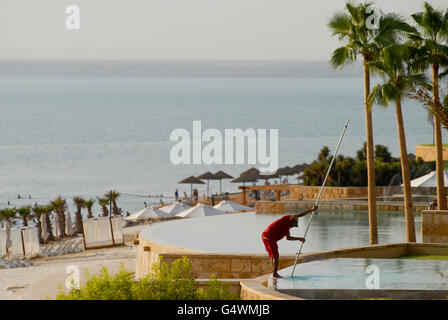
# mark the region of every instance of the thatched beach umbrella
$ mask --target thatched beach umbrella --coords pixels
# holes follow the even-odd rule
[[[205,184],[204,182],[197,178],[193,176],[191,176],[177,183],[182,184],[190,184],[191,186],[191,194],[190,192],[192,199],[193,197],[193,184]]]
[[[277,173],[269,174],[261,174],[260,172],[259,178],[262,179],[263,179],[267,181],[270,179],[280,178],[280,177]]]
[[[243,175],[245,176],[240,176],[232,180],[231,183],[243,183],[244,186],[246,182],[257,182],[257,179],[255,175]]]
[[[253,167],[245,171],[240,174],[240,177],[245,176],[252,176],[256,177],[260,175],[260,173],[259,169]]]
[[[222,171],[219,171],[214,174],[215,178],[219,180],[220,182],[220,195],[222,192],[222,180],[225,179],[233,179],[233,177],[226,173]]]
[[[266,181],[273,178],[278,178],[280,177],[276,174],[278,173],[264,174],[263,174],[256,168],[251,168],[245,171],[240,174],[240,177],[247,177],[254,178],[258,180],[266,180]]]
[[[295,170],[288,166],[281,168],[279,168],[276,172],[276,174],[281,177],[282,176],[291,176],[296,174]]]
[[[296,174],[297,174],[297,179],[299,180],[304,178],[304,171],[310,166],[306,163],[302,163],[304,164],[298,164],[294,166],[291,169],[293,170],[290,170]]]
[[[207,180],[207,199],[209,196],[209,180],[217,180],[215,176],[215,175],[210,172],[206,172],[196,178],[203,180]]]

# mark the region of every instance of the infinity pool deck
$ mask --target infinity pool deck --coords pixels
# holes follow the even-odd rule
[[[170,221],[155,225],[141,232],[137,242],[137,260],[136,277],[141,278],[152,272],[152,266],[161,257],[168,264],[184,256],[191,260],[193,276],[197,279],[206,279],[215,274],[220,279],[228,279],[243,299],[323,299],[330,298],[347,299],[388,297],[397,299],[416,298],[440,299],[448,297],[445,287],[434,287],[438,274],[433,272],[435,263],[440,264],[441,272],[444,276],[445,261],[424,261],[395,259],[409,255],[448,255],[448,244],[420,243],[404,243],[399,240],[404,237],[404,219],[402,215],[379,214],[379,232],[380,242],[388,244],[368,245],[368,221],[364,214],[346,212],[334,213],[329,212],[316,215],[296,271],[295,276],[302,276],[298,270],[304,268],[305,275],[310,269],[311,263],[318,263],[319,268],[335,269],[334,263],[341,263],[341,274],[319,272],[328,283],[329,287],[323,287],[323,282],[318,282],[319,287],[298,288],[293,286],[300,279],[290,279],[292,284],[277,285],[275,290],[268,284],[272,268],[270,258],[264,253],[260,236],[262,230],[278,216],[262,215],[247,213]],[[410,266],[408,270],[412,274],[412,265],[419,265],[421,269],[415,269],[417,277],[421,272],[431,271],[422,278],[433,288],[429,290],[420,286],[398,287],[399,278],[395,276],[399,269],[398,261],[403,261],[401,265]],[[384,273],[380,289],[363,289],[362,286],[368,276],[362,268],[369,261],[364,259],[372,259]],[[286,244],[290,242],[279,243],[280,252],[290,252],[280,256],[279,269],[288,276],[288,268],[294,263],[297,244],[290,247]],[[358,282],[358,287],[340,287],[338,277],[346,276],[350,273],[354,276],[350,280]],[[293,233],[299,235],[303,232],[300,228]],[[360,259],[356,264],[350,259]],[[416,229],[420,222],[416,219]],[[302,229],[307,224],[302,222]],[[325,267],[330,260],[329,268]],[[314,280],[306,283],[313,284]],[[299,295],[297,289],[301,290]]]

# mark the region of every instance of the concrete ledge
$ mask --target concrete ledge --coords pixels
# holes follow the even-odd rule
[[[265,286],[258,281],[254,280],[241,280],[241,299],[246,300],[302,300],[304,299],[293,296],[281,293]]]
[[[426,300],[437,299],[447,299],[448,295],[448,290],[385,290],[377,289],[379,290],[359,289],[285,289],[285,290],[278,290],[288,296],[299,296],[305,299],[319,299],[326,300],[324,299],[339,300],[355,300],[365,298],[369,299],[376,298],[387,298],[401,300],[422,299]]]

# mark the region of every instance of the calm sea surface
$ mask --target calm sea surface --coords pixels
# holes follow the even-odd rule
[[[202,120],[202,128],[279,129],[279,166],[313,161],[324,144],[334,149],[346,119],[350,118],[351,122],[340,150],[342,154],[354,156],[365,140],[362,91],[362,79],[237,79],[221,78],[209,79],[125,77],[0,76],[0,207],[5,207],[8,201],[17,206],[37,202],[42,204],[59,195],[70,199],[74,196],[96,197],[111,189],[117,190],[123,194],[119,202],[124,211],[132,212],[142,207],[143,201],[158,202],[158,198],[150,200],[135,195],[161,194],[172,196],[175,189],[189,193],[190,186],[176,184],[183,178],[209,171],[224,170],[235,177],[250,165],[173,165],[170,160],[170,149],[175,144],[169,141],[170,133],[178,127],[192,132],[192,120]],[[432,142],[432,126],[427,120],[427,112],[419,105],[410,101],[404,103],[404,116],[409,152],[415,153],[416,144]],[[373,115],[375,143],[386,145],[398,157],[394,106],[387,109],[375,106]],[[223,181],[223,190],[236,191],[237,185]],[[219,191],[219,182],[211,182],[211,192]],[[205,191],[205,184],[199,187],[200,195]],[[16,199],[19,194],[27,199]]]

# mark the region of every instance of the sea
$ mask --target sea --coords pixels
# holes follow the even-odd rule
[[[175,64],[139,63],[128,64],[118,63],[116,69],[113,62],[84,64],[80,62],[54,65],[50,62],[0,62],[0,109],[0,208],[36,204],[45,204],[59,195],[67,199],[70,211],[74,212],[72,197],[77,196],[96,199],[112,188],[121,194],[118,204],[124,212],[132,213],[143,208],[144,202],[155,204],[171,202],[178,187],[180,195],[190,192],[190,186],[177,183],[188,176],[222,170],[235,177],[253,164],[173,164],[169,155],[175,143],[169,140],[174,129],[185,129],[192,133],[193,121],[201,121],[202,130],[217,129],[224,134],[224,129],[278,129],[278,165],[283,166],[313,161],[322,147],[328,146],[333,152],[346,121],[350,122],[340,148],[340,154],[354,157],[365,141],[362,68],[354,66],[349,73],[327,69],[327,63],[293,63],[277,66],[273,63],[220,63],[183,63],[182,68]],[[408,152],[415,153],[416,145],[433,143],[433,129],[423,105],[406,99],[403,106]],[[399,156],[395,110],[393,105],[387,107],[373,106],[374,143],[387,146],[394,156]],[[222,191],[237,192],[238,184],[223,179]],[[210,181],[209,188],[211,193],[219,192],[219,181]],[[206,192],[206,185],[197,185],[200,196]],[[94,213],[98,214],[101,208],[95,203]],[[444,141],[448,138],[444,130]]]

